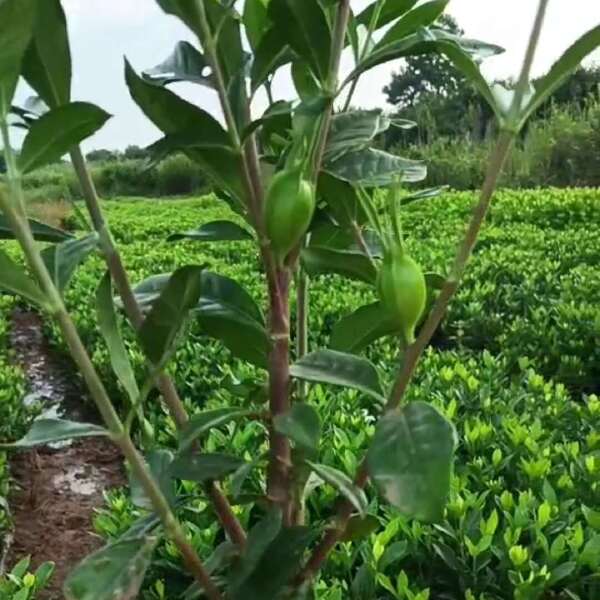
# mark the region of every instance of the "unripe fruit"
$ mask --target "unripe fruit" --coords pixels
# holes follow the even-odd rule
[[[407,346],[415,341],[415,329],[425,310],[427,295],[426,282],[420,266],[399,247],[386,253],[378,275],[377,286],[380,299],[383,306],[402,335]]]
[[[315,208],[315,192],[312,184],[304,178],[299,170],[284,170],[273,177],[267,194],[265,210],[265,218],[266,232],[271,242],[271,247],[281,263],[289,253],[300,241],[307,231],[312,219]]]

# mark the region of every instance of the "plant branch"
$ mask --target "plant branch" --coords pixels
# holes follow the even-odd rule
[[[386,413],[398,407],[411,380],[423,352],[440,323],[452,298],[455,293],[468,262],[490,205],[501,173],[514,141],[517,131],[503,130],[500,135],[490,160],[482,190],[463,240],[459,246],[451,272],[441,291],[434,307],[421,330],[415,343],[407,348],[402,367],[396,380],[384,411]],[[307,563],[297,578],[299,584],[312,579],[344,533],[353,510],[352,506],[346,499],[339,501],[335,528],[330,529],[315,548]],[[537,14],[520,77],[515,100],[516,106],[520,107],[519,97],[522,98],[529,81],[531,67],[539,39],[544,17],[549,0],[540,0]],[[355,485],[363,489],[369,479],[365,461],[363,460],[355,478]]]
[[[185,560],[188,567],[211,600],[221,600],[222,596],[210,577],[196,553],[187,540],[180,524],[173,515],[168,503],[125,429],[97,373],[58,291],[43,261],[24,213],[24,201],[19,172],[16,168],[8,134],[8,124],[1,120],[0,125],[4,142],[4,150],[7,161],[10,198],[0,189],[0,208],[9,221],[14,234],[22,249],[28,265],[38,282],[48,301],[49,310],[59,326],[72,356],[82,375],[93,399],[110,433],[112,440],[118,445],[131,467],[134,474],[140,481],[153,506]]]
[[[72,149],[70,154],[73,166],[81,186],[86,205],[94,228],[99,234],[101,247],[112,279],[123,303],[124,311],[134,330],[140,330],[144,317],[133,291],[129,278],[102,211],[96,189],[85,160],[78,145]],[[234,514],[231,506],[216,482],[208,482],[205,486],[205,491],[212,503],[219,520],[232,541],[241,548],[245,547],[246,537],[243,528]],[[189,417],[172,380],[166,373],[160,373],[156,382],[172,417],[178,428],[182,428],[187,422]]]

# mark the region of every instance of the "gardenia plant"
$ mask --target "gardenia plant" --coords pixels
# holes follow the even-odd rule
[[[183,152],[211,178],[216,194],[241,216],[243,224],[219,220],[182,235],[203,241],[244,240],[257,246],[267,293],[266,317],[239,283],[192,264],[133,286],[108,227],[78,144],[100,128],[110,116],[96,105],[71,100],[71,59],[64,13],[59,0],[0,0],[0,124],[8,173],[0,188],[0,209],[22,251],[25,267],[0,250],[0,287],[25,299],[56,321],[104,421],[104,426],[53,419],[38,420],[14,449],[85,436],[107,436],[121,449],[131,472],[131,485],[153,510],[124,536],[82,561],[65,583],[66,599],[136,598],[158,542],[164,535],[177,547],[193,580],[188,596],[239,600],[310,597],[313,580],[348,526],[366,514],[368,494],[378,494],[408,518],[434,522],[442,517],[450,484],[456,433],[446,418],[426,402],[402,403],[420,357],[442,319],[463,275],[492,199],[498,177],[515,138],[530,115],[600,42],[599,26],[572,45],[534,90],[529,76],[549,0],[541,0],[520,76],[513,91],[489,85],[479,71],[479,61],[502,51],[498,46],[454,35],[436,25],[449,0],[377,0],[357,14],[346,0],[156,0],[165,13],[181,19],[199,43],[179,42],[168,60],[140,75],[126,62],[125,76],[132,98],[165,136],[150,147],[157,162],[172,152]],[[390,118],[380,111],[350,110],[352,95],[362,74],[378,65],[423,52],[443,54],[470,79],[496,112],[499,133],[479,199],[446,277],[428,272],[411,257],[402,227],[402,206],[440,194],[440,189],[406,193],[406,184],[425,179],[426,166],[373,148],[374,139],[391,126],[410,127],[415,124]],[[256,367],[258,388],[267,381],[266,406],[260,394],[248,396],[247,408],[225,407],[189,416],[166,370],[191,318],[198,318],[207,335],[222,341],[232,354]],[[345,473],[319,461],[321,422],[306,386],[314,382],[357,389],[381,405],[380,416],[368,451],[356,473]],[[27,219],[21,178],[68,153],[79,179],[94,232],[77,239]],[[124,412],[116,410],[65,307],[63,293],[78,264],[99,249],[108,267],[97,293],[98,324],[110,352],[113,369],[130,401]],[[380,299],[335,325],[336,348],[308,348],[309,277],[330,272],[370,283]],[[174,494],[173,480],[198,481],[228,540],[205,562],[191,543],[176,515],[194,498]],[[235,456],[205,452],[203,440],[211,429],[242,420],[256,420],[264,425],[266,453],[249,464]],[[150,439],[153,434],[144,414],[151,389],[157,388],[180,433],[177,453],[155,447],[145,457],[132,441],[132,428],[139,426]],[[255,506],[265,508],[248,532],[241,524],[226,491],[232,476],[240,486],[251,470],[264,468],[265,489]],[[391,389],[384,389],[375,366],[358,353],[374,341],[387,336],[398,341],[400,367]],[[336,514],[324,523],[306,511],[305,499],[315,476],[340,491]],[[174,82],[192,82],[217,93],[225,126],[203,109],[182,99],[167,87]],[[147,380],[137,382],[119,328],[117,310],[123,310],[147,359]],[[22,76],[48,107],[41,115],[12,105],[15,87]],[[272,84],[277,72],[290,69],[298,100],[274,100]],[[19,154],[13,150],[10,139],[12,125],[28,130]],[[347,51],[355,60],[351,72],[340,77],[341,55]],[[256,99],[263,94],[270,104],[259,118],[255,113]],[[54,243],[41,252],[36,240]],[[296,293],[295,313],[290,310],[292,290]]]

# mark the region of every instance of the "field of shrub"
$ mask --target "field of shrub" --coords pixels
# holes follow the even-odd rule
[[[597,301],[600,287],[600,199],[597,190],[504,191],[499,193],[463,285],[421,365],[407,400],[432,402],[454,422],[460,438],[451,495],[443,522],[431,526],[409,521],[388,507],[380,506],[372,492],[368,519],[353,524],[350,533],[360,544],[339,546],[317,584],[318,600],[419,599],[485,600],[544,598],[594,600],[600,597],[600,312]],[[242,283],[261,307],[266,294],[255,272],[258,260],[254,247],[246,242],[210,244],[166,241],[169,235],[218,218],[236,218],[212,196],[189,200],[153,201],[117,199],[106,203],[107,216],[134,281],[193,262]],[[244,384],[251,378],[262,381],[267,374],[231,356],[225,347],[205,336],[198,323],[170,367],[190,412],[245,403],[261,391]],[[318,408],[325,426],[320,461],[352,474],[369,438],[379,406],[366,395],[340,388],[312,385],[308,401]],[[469,193],[451,193],[405,207],[404,225],[411,250],[427,271],[445,272],[475,196]],[[368,301],[372,292],[366,286],[329,275],[312,281],[311,331],[322,331],[324,336],[310,340],[311,348],[327,347],[333,323]],[[122,393],[114,378],[90,305],[104,268],[100,258],[92,258],[79,270],[66,296],[86,344],[115,397]],[[262,461],[266,449],[263,426],[256,421],[244,427],[231,425],[211,433],[204,443],[209,451],[225,450],[249,461]],[[175,546],[165,542],[147,578],[145,599],[179,598],[189,582],[182,574]],[[1,409],[15,414],[0,421],[4,438],[19,434],[4,430],[5,422],[22,423],[23,376],[8,364],[5,325],[0,336]],[[100,535],[111,539],[127,530],[143,513],[123,491],[110,491],[105,507],[94,521]],[[209,506],[201,500],[182,514],[191,540],[205,557],[220,532]],[[243,523],[255,522],[262,482],[254,470],[226,483]],[[336,490],[322,484],[306,498],[311,520],[325,520],[333,513]],[[367,353],[389,383],[398,350],[389,343],[376,343]],[[147,414],[160,445],[176,446],[175,426],[163,411]],[[128,346],[136,368],[143,374],[143,356],[130,335]],[[2,299],[0,309],[6,317],[12,303]],[[58,333],[49,326],[48,331],[60,345]]]

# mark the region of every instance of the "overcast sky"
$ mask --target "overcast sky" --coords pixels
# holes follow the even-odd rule
[[[68,19],[74,64],[73,99],[95,102],[114,116],[102,130],[85,143],[86,150],[94,148],[123,148],[130,144],[146,145],[157,139],[159,133],[148,121],[130,98],[123,77],[123,57],[127,56],[137,71],[156,65],[168,55],[177,41],[183,39],[194,41],[192,36],[179,21],[162,13],[154,0],[63,0]],[[499,44],[507,49],[505,54],[486,61],[484,70],[489,79],[517,76],[538,0],[450,0],[449,10],[469,37],[474,37]],[[587,30],[600,23],[600,0],[550,0],[550,5],[533,75],[542,74],[574,40]],[[357,106],[388,108],[382,89],[389,81],[392,72],[402,65],[397,61],[373,69],[361,78],[353,104]],[[180,84],[171,87],[183,96],[197,102],[218,117],[216,96],[205,87]],[[284,73],[276,80],[275,93],[280,97],[289,97],[291,91],[288,77]],[[368,4],[370,0],[352,0],[352,6],[357,10]],[[22,99],[28,93],[22,88],[19,95]],[[600,63],[600,51],[592,59]],[[261,110],[259,98],[255,111]]]

